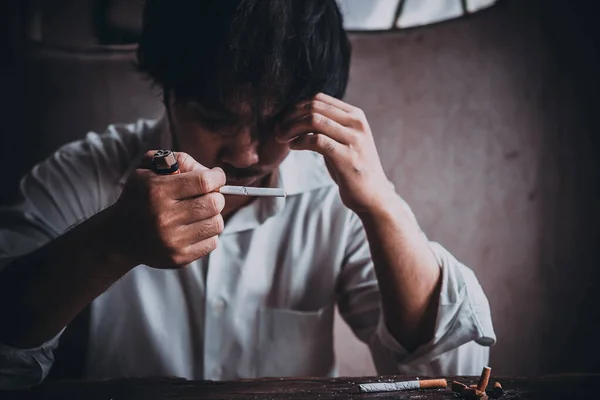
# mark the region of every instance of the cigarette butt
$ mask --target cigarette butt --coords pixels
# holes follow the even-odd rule
[[[477,386],[477,390],[480,391],[485,391],[488,385],[491,373],[491,368],[487,366],[483,368],[479,382]]]
[[[418,380],[394,382],[383,382],[359,384],[360,390],[363,392],[385,392],[409,390],[423,389],[446,388],[448,382],[444,379],[432,379],[430,380]]]
[[[423,389],[444,388],[448,387],[446,379],[431,379],[429,380],[419,380],[419,387]]]
[[[467,388],[467,386],[461,382],[453,381],[452,384],[451,389],[453,392],[460,393],[465,389]]]
[[[467,387],[461,393],[464,399],[469,400],[487,400],[489,399],[486,393],[473,388]]]
[[[499,398],[503,396],[503,389],[500,383],[499,382],[495,382],[493,387],[492,389],[487,391],[489,396],[490,397],[495,399]]]

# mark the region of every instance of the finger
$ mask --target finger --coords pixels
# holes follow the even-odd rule
[[[224,228],[224,221],[221,214],[217,214],[217,215],[204,220],[180,227],[180,233],[181,237],[185,238],[186,244],[188,246],[202,241],[214,236],[221,234]]]
[[[187,225],[213,217],[221,213],[225,205],[225,198],[220,192],[213,192],[200,196],[181,200],[176,206],[184,208],[175,219],[174,223],[182,225]]]
[[[170,199],[180,200],[188,199],[192,197],[204,195],[216,191],[225,184],[226,180],[225,174],[221,168],[217,167],[211,169],[207,169],[202,171],[196,170],[176,175],[168,176],[155,176],[154,181],[158,184],[164,185],[163,190]]]
[[[218,236],[215,235],[199,242],[191,244],[185,248],[183,252],[186,259],[190,261],[188,263],[206,256],[218,247],[219,240]]]
[[[276,140],[281,143],[288,143],[302,135],[312,133],[316,134],[319,133],[327,136],[334,140],[347,145],[351,140],[352,132],[337,122],[321,114],[313,113],[302,117],[290,123],[285,130],[282,130],[280,134],[276,137]]]
[[[290,114],[286,116],[281,126],[282,130],[285,130],[287,124],[295,120],[305,116],[311,113],[316,113],[321,114],[335,121],[344,126],[353,126],[353,119],[351,115],[339,108],[318,100],[312,100],[300,104],[294,108]]]
[[[187,172],[178,176],[170,176],[168,186],[164,189],[172,199],[182,200],[211,193],[217,190],[225,184],[226,178],[225,173],[219,166],[205,171],[197,171]]]
[[[180,172],[200,171],[209,169],[195,161],[193,157],[186,153],[182,152],[173,152],[177,160]],[[151,150],[146,152],[142,158],[140,165],[140,168],[154,170],[153,158],[155,153],[159,150]]]
[[[324,93],[320,93],[315,96],[315,99],[331,105],[336,107],[349,113],[355,112],[358,108],[347,103],[341,100],[331,96]]]
[[[338,157],[341,153],[344,146],[338,142],[327,136],[322,134],[315,134],[311,135],[304,135],[299,137],[290,143],[290,148],[297,150],[309,150],[317,152],[328,158],[334,159]]]

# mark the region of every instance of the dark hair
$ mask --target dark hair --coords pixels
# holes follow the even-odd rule
[[[263,106],[268,102],[274,102],[277,109],[281,110],[292,104],[321,92],[340,98],[344,95],[348,81],[351,47],[343,27],[341,14],[335,0],[147,0],[143,17],[143,28],[137,53],[137,68],[165,90],[172,90],[179,99],[193,100],[211,109],[228,111],[226,103],[240,95],[241,88],[248,90],[255,105]]]

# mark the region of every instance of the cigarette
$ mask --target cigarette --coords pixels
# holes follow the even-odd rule
[[[252,196],[263,197],[286,197],[286,193],[284,189],[280,188],[261,188],[238,186],[226,186],[221,187],[218,191],[223,194],[228,195]]]
[[[447,388],[447,381],[444,379],[432,379],[430,380],[418,380],[394,382],[389,382],[367,383],[359,385],[361,391],[366,392],[385,392],[409,390],[422,389]]]
[[[491,368],[486,366],[487,367],[484,367],[480,377],[480,379],[476,389],[480,391],[485,391],[488,385],[491,373]]]

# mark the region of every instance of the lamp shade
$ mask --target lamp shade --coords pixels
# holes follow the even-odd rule
[[[409,28],[426,25],[460,17],[492,6],[498,0],[337,0],[343,13],[345,28],[350,31],[382,31]]]

